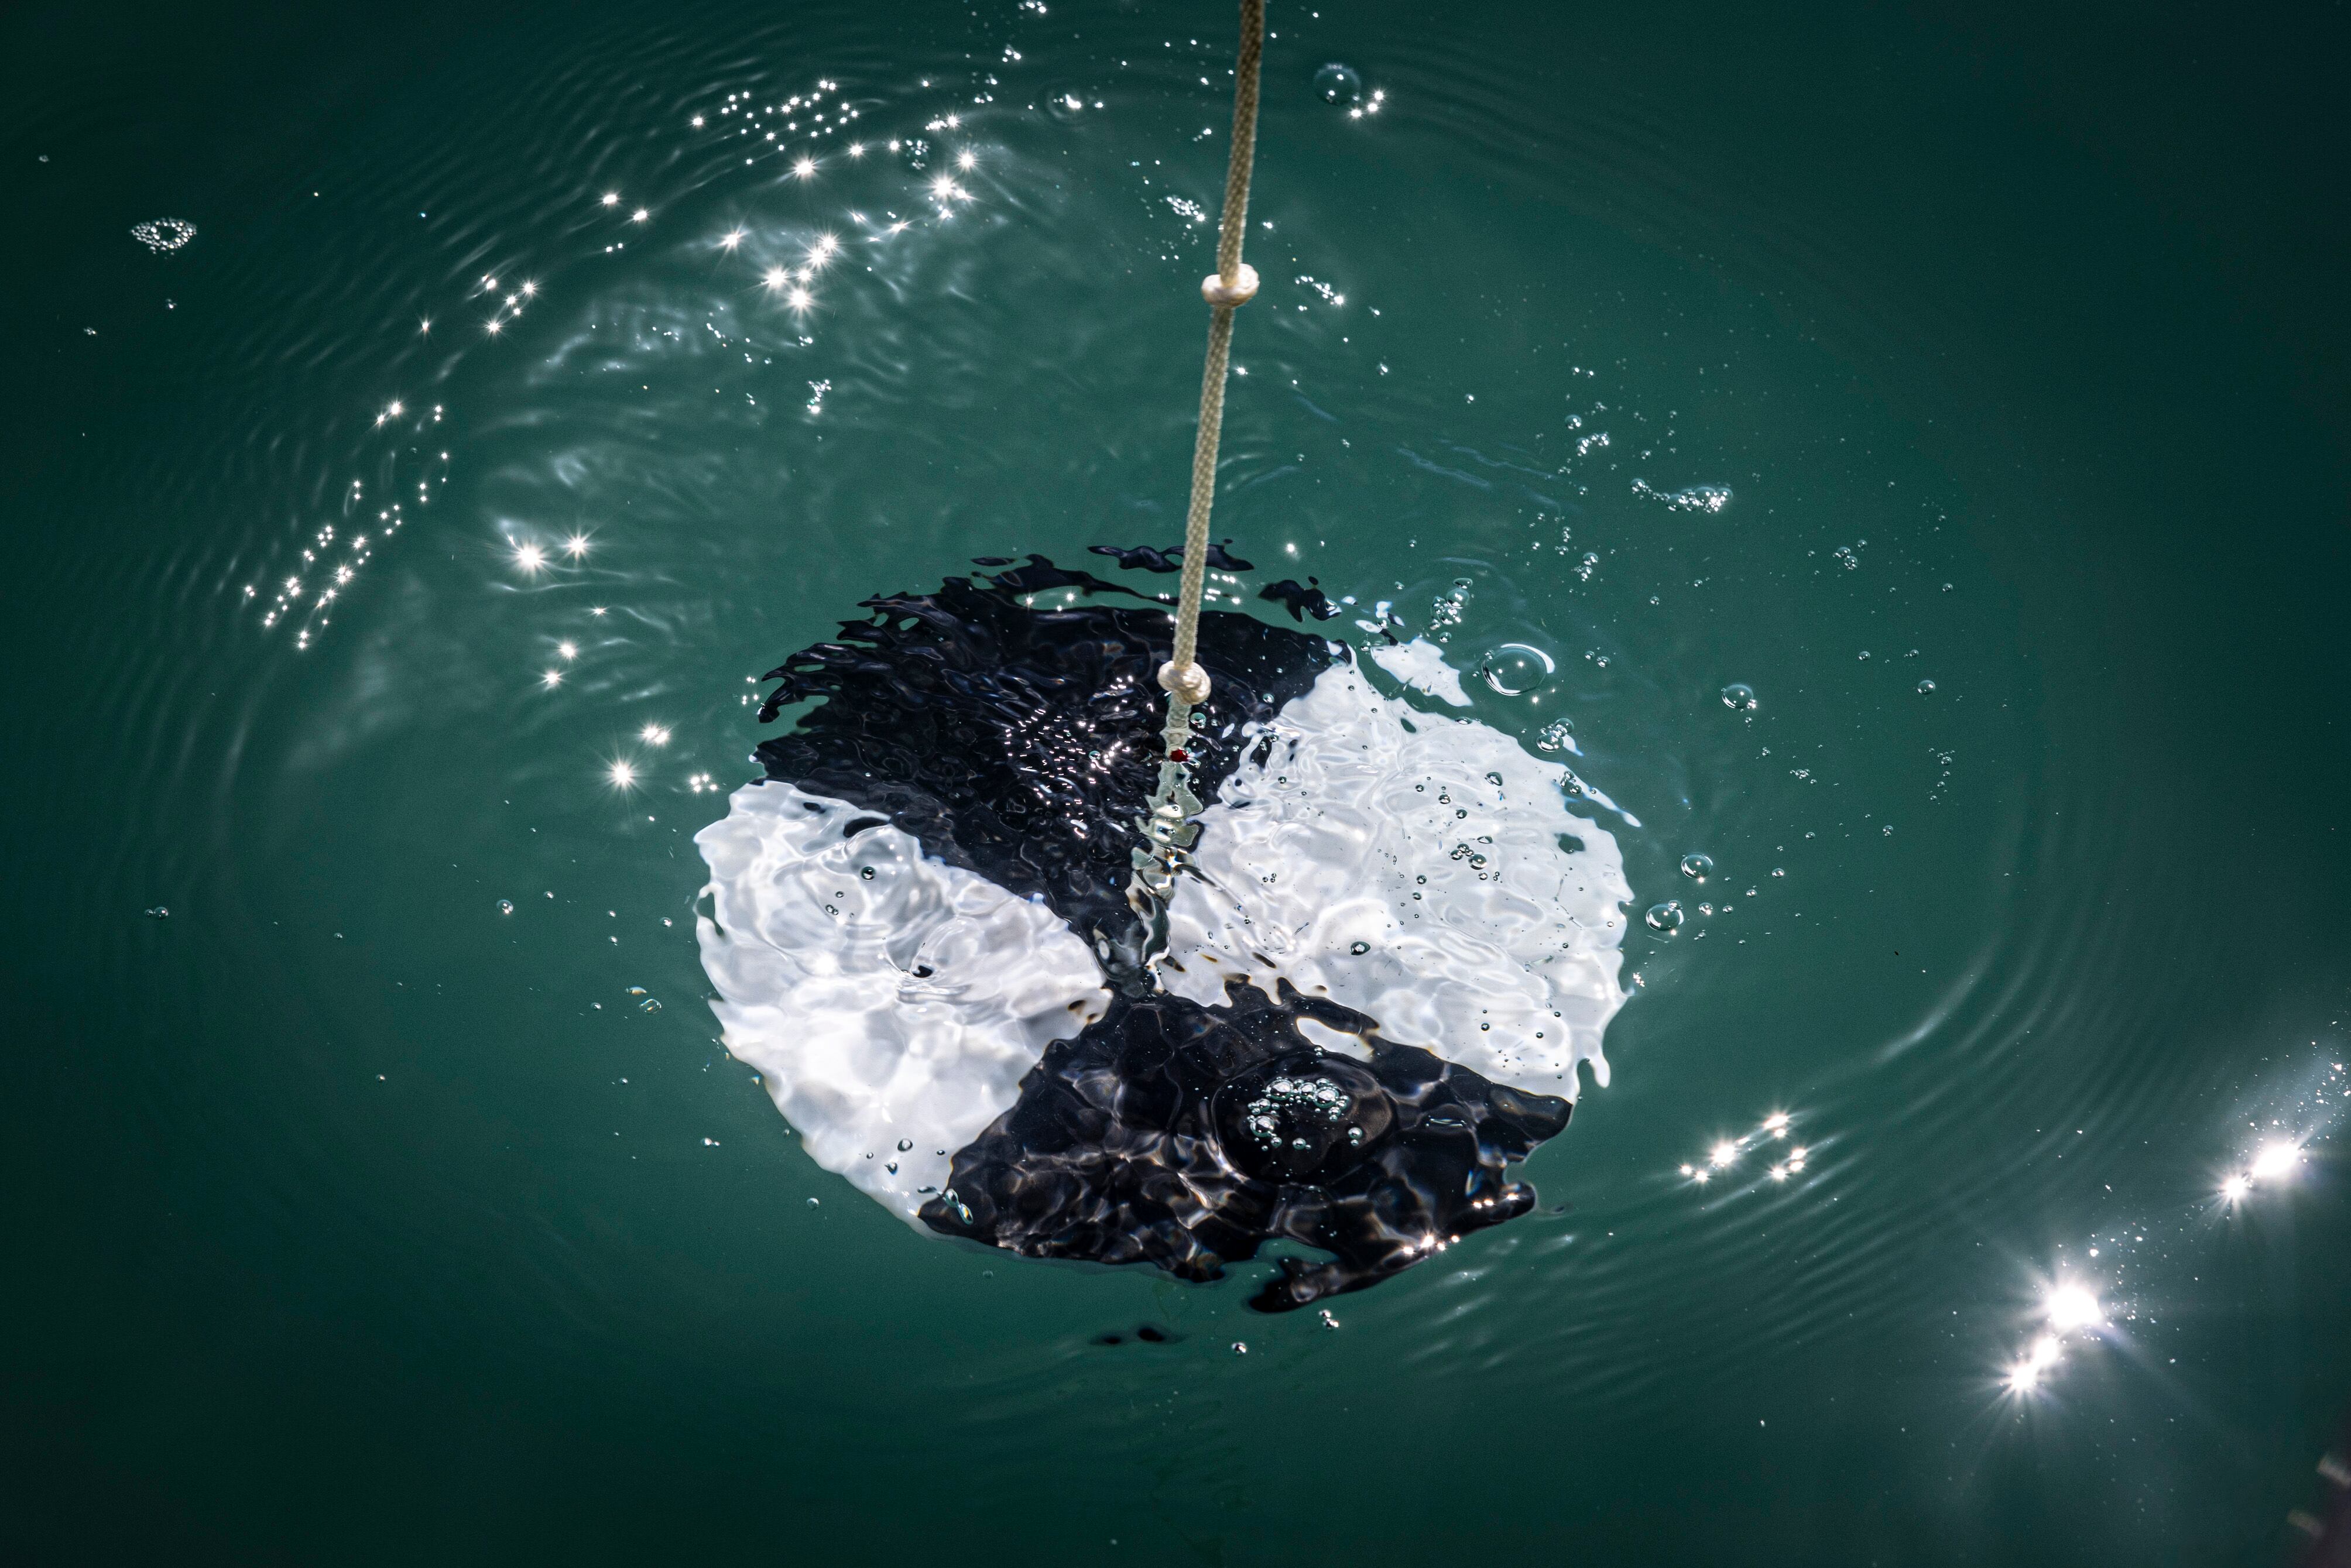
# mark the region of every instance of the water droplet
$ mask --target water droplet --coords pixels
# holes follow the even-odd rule
[[[1669,900],[1653,906],[1646,912],[1645,919],[1652,928],[1663,934],[1670,935],[1677,931],[1684,922],[1685,915],[1677,902]]]
[[[1322,66],[1315,74],[1313,83],[1315,89],[1326,102],[1343,106],[1351,106],[1359,102],[1363,95],[1363,85],[1359,73],[1343,63],[1332,62]]]
[[[515,905],[510,900],[501,899],[496,905],[501,915],[510,915],[514,913]]]
[[[663,1009],[662,1003],[656,998],[649,996],[638,1004],[638,1009],[644,1014],[659,1014]]]
[[[807,1199],[807,1206],[812,1208],[820,1207],[820,1199],[814,1197],[811,1197]]]
[[[900,1139],[896,1146],[898,1151],[902,1153],[910,1151],[912,1146],[911,1140]]]
[[[1354,956],[1362,956],[1367,954],[1369,950],[1369,944],[1362,941],[1357,941],[1350,945],[1350,953]]]
[[[860,875],[862,879],[870,882],[875,878],[876,872],[871,865],[860,869]]]
[[[1930,694],[1936,690],[1936,683],[1931,678],[1919,681],[1916,689],[1921,695]]]
[[[1710,857],[1701,852],[1694,852],[1684,856],[1680,862],[1680,869],[1683,874],[1696,880],[1702,881],[1713,871],[1713,863]]]
[[[1758,706],[1756,695],[1752,687],[1743,683],[1733,683],[1722,688],[1721,698],[1725,706],[1736,711],[1753,711]]]
[[[1246,1355],[1248,1352],[1248,1347],[1245,1343],[1236,1341],[1231,1347],[1232,1353],[1237,1355]]]
[[[1556,669],[1551,655],[1528,644],[1513,643],[1499,646],[1487,653],[1479,672],[1489,687],[1502,695],[1523,695],[1542,687]]]

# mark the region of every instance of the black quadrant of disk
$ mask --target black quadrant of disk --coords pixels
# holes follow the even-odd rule
[[[825,699],[755,752],[768,777],[872,811],[915,838],[928,856],[976,873],[1020,897],[1040,897],[1092,946],[1131,921],[1125,895],[1137,826],[1156,784],[1166,696],[1155,679],[1172,647],[1172,618],[1161,601],[1031,555],[1024,567],[947,580],[935,592],[881,595],[863,602],[872,618],[843,624],[840,638],[796,653],[766,677],[781,682],[759,709],[763,723],[794,703]],[[1191,761],[1196,793],[1208,800],[1244,755],[1253,725],[1264,725],[1335,661],[1329,641],[1227,612],[1201,616],[1197,658],[1213,678],[1212,696],[1197,712]],[[1044,608],[1023,602],[1041,594],[1077,601]],[[1118,595],[1135,603],[1090,603],[1094,595]]]

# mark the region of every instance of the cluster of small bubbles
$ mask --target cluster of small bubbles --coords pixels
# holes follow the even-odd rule
[[[1833,556],[1847,570],[1855,570],[1859,564],[1858,557],[1853,546],[1840,546],[1833,552]]]
[[[1499,695],[1509,696],[1526,695],[1541,688],[1555,671],[1555,664],[1547,653],[1527,644],[1513,643],[1502,644],[1486,654],[1479,672],[1488,685]]]
[[[1714,866],[1710,857],[1702,852],[1693,852],[1684,856],[1680,862],[1680,871],[1686,877],[1703,882],[1711,873]]]
[[[1572,720],[1562,717],[1553,721],[1542,729],[1535,738],[1538,749],[1547,752],[1555,752],[1573,749],[1572,737],[1574,727]]]
[[[170,217],[137,223],[130,231],[132,237],[156,253],[168,253],[181,248],[196,237],[197,230],[193,225],[184,220]]]
[[[1458,577],[1449,590],[1440,594],[1433,601],[1428,623],[1428,630],[1436,643],[1441,644],[1448,641],[1451,630],[1461,622],[1472,588],[1471,579]]]
[[[1611,661],[1610,655],[1598,649],[1586,650],[1583,656],[1589,662],[1593,663],[1596,668],[1605,669]]]
[[[515,905],[510,900],[501,899],[497,903],[497,908],[502,915],[511,915],[515,911]]]
[[[1937,689],[1935,681],[1930,678],[1919,680],[1915,690],[1920,695],[1928,695],[1932,693]]]
[[[1332,1124],[1345,1118],[1350,1108],[1337,1086],[1326,1081],[1318,1082],[1282,1076],[1274,1078],[1247,1107],[1247,1128],[1262,1143],[1279,1143],[1280,1113],[1312,1113]],[[1299,1137],[1292,1140],[1292,1146],[1302,1151],[1312,1146],[1308,1139]]]
[[[1724,706],[1735,711],[1754,711],[1758,705],[1756,694],[1752,687],[1743,683],[1732,683],[1723,687],[1720,695]]]
[[[1695,486],[1669,493],[1657,490],[1642,479],[1636,478],[1631,483],[1635,494],[1661,501],[1675,510],[1719,513],[1731,500],[1731,492],[1728,487],[1717,486]]]
[[[1314,89],[1326,102],[1344,107],[1356,105],[1363,99],[1363,84],[1359,73],[1343,63],[1332,62],[1320,67],[1313,78]]]
[[[143,912],[146,918],[160,920],[169,918],[169,909],[164,906],[159,905],[148,908]]]
[[[700,793],[707,791],[717,791],[721,787],[708,772],[700,772],[689,776],[686,783],[690,793]]]
[[[1685,914],[1677,901],[1669,900],[1652,906],[1646,913],[1645,919],[1647,925],[1659,933],[1670,936],[1680,928],[1685,919]]]
[[[1582,557],[1574,570],[1575,574],[1579,580],[1589,582],[1600,565],[1600,559],[1595,553],[1586,552]]]

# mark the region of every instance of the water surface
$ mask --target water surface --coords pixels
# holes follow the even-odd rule
[[[1849,8],[1766,22],[1724,10],[1276,8],[1249,255],[1268,286],[1239,322],[1217,528],[1261,568],[1354,600],[1334,631],[1387,613],[1443,647],[1469,709],[1604,797],[1635,901],[1681,916],[1631,930],[1609,1082],[1525,1166],[1541,1207],[1319,1318],[1248,1314],[1250,1288],[1034,1263],[920,1237],[810,1160],[716,1030],[692,934],[702,829],[753,769],[759,674],[884,591],[928,589],[970,559],[1177,537],[1228,104],[1229,16],[1056,0],[1049,6],[443,8],[378,19],[32,12],[5,50],[12,656],[10,1186],[20,1238],[8,1429],[47,1556],[119,1555],[196,1541],[246,1559],[643,1557],[737,1548],[1198,1563],[1572,1551],[1599,1562],[2273,1562],[2351,1399],[2340,1125],[2351,1096],[2339,594],[2346,569],[2340,162],[2308,125],[2343,55],[2340,21],[2216,36],[2192,9],[2067,24]],[[1316,90],[1331,61],[1360,74],[1353,106]]]

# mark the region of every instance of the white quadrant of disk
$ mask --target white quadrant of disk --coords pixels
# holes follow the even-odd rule
[[[950,1157],[1016,1103],[1019,1082],[1054,1040],[1074,1038],[1110,1001],[1088,946],[1050,911],[972,873],[925,856],[915,838],[851,804],[771,781],[737,789],[727,816],[695,835],[710,871],[711,912],[696,926],[726,1051],[760,1071],[768,1092],[816,1159],[912,1222],[928,1195],[947,1185]]]
[[[1602,1033],[1625,998],[1619,981],[1628,886],[1614,836],[1567,809],[1567,769],[1532,758],[1512,738],[1477,722],[1428,715],[1377,692],[1356,667],[1338,666],[1278,714],[1261,762],[1255,746],[1202,816],[1194,877],[1184,878],[1171,906],[1166,988],[1207,1004],[1222,1001],[1225,980],[1240,977],[1273,993],[1277,977],[1374,1018],[1385,1039],[1422,1047],[1509,1086],[1574,1098],[1577,1061],[1589,1061],[1597,1084],[1609,1082]]]

